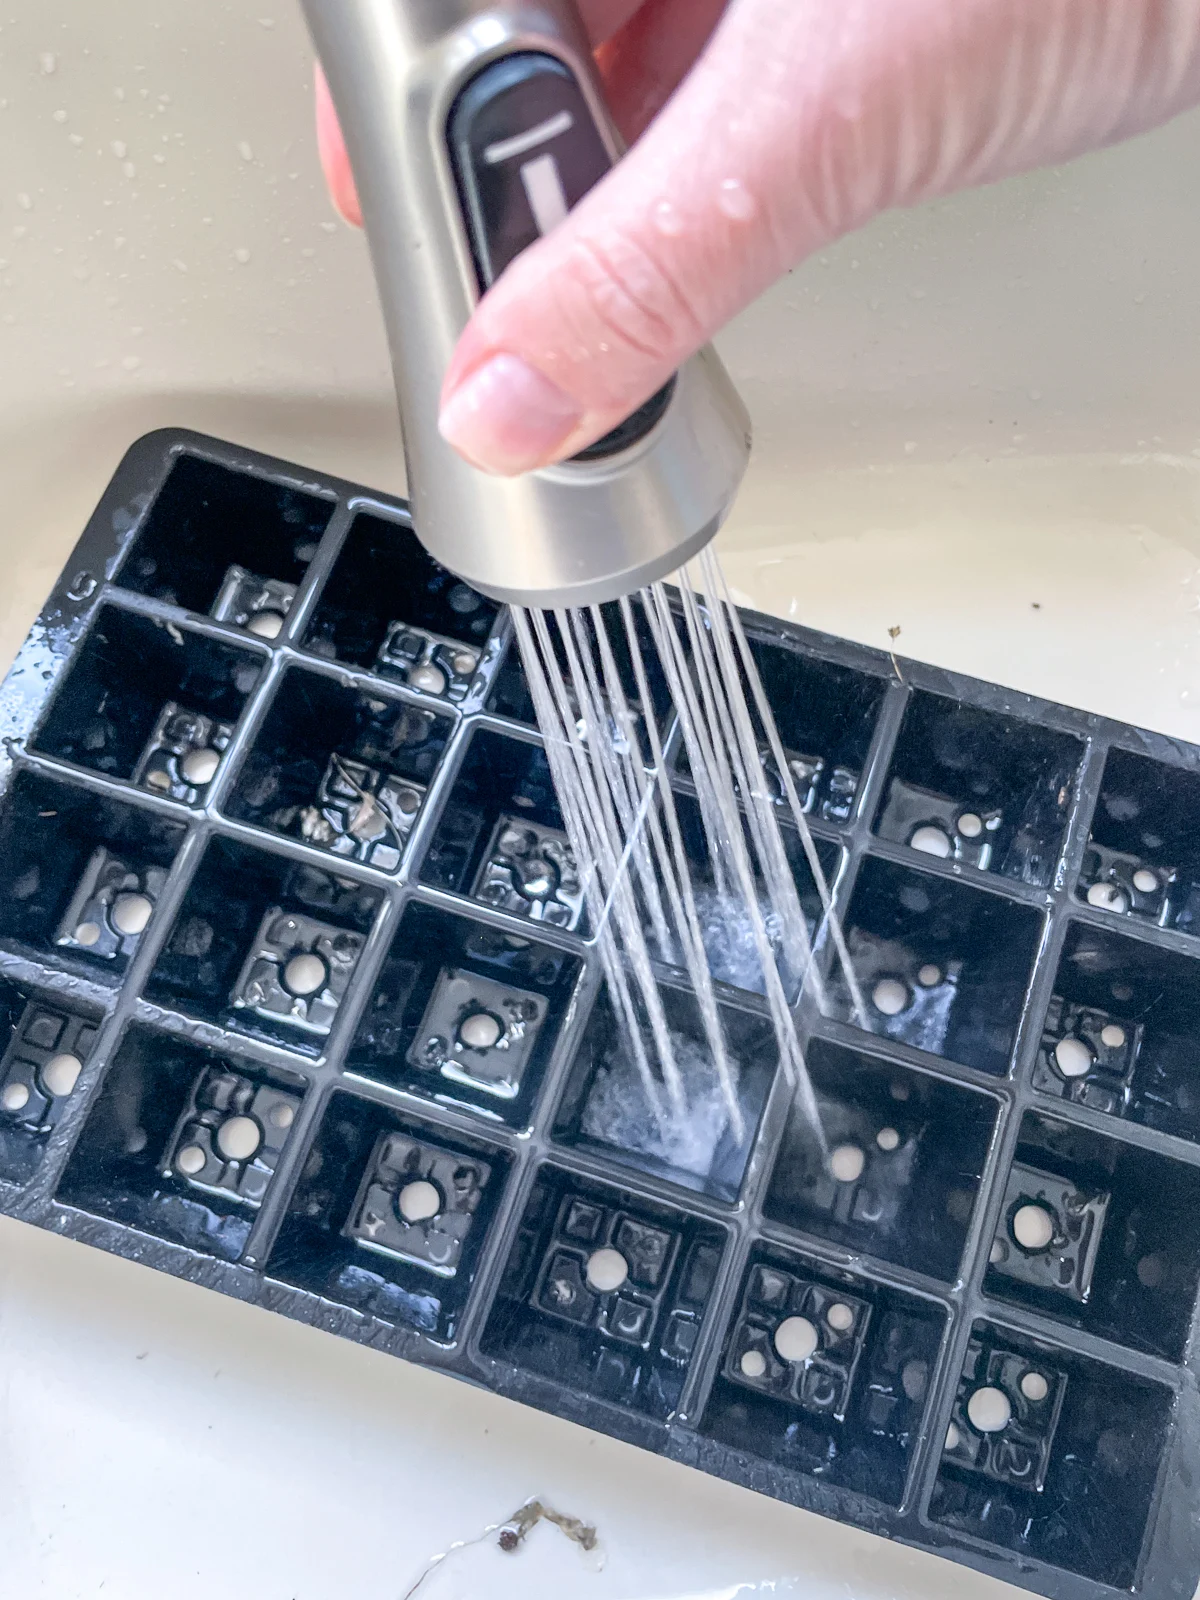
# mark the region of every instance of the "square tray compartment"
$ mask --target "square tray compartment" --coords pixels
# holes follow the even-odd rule
[[[800,1107],[793,1108],[776,1160],[763,1208],[771,1221],[951,1283],[956,1280],[999,1108],[989,1096],[921,1072],[816,1039],[806,1055],[830,1151],[827,1157]]]
[[[724,1229],[683,1212],[546,1165],[540,1170],[483,1336],[483,1354],[572,1393],[585,1394],[664,1423],[676,1408],[718,1273],[725,1242]]]
[[[1076,893],[1081,900],[1099,911],[1193,934],[1200,932],[1200,772],[1185,770],[1119,748],[1109,752]]]
[[[918,691],[913,694],[905,713],[876,827],[879,837],[943,859],[948,858],[1043,888],[1051,883],[1060,854],[1085,746],[1079,739],[1030,722]]]
[[[799,799],[809,815],[829,823],[846,824],[856,810],[859,786],[886,689],[886,680],[793,650],[789,646],[751,639],[751,650],[789,762]],[[773,780],[785,812],[786,797],[770,750],[763,750],[764,767]]]
[[[1180,1221],[1200,1214],[1200,1168],[1032,1112],[1023,1118],[1015,1162],[1006,1177],[1003,1211],[992,1249],[984,1290],[995,1299],[1026,1306],[1119,1343],[1176,1362],[1183,1357],[1200,1287],[1200,1232]]]
[[[109,796],[27,772],[15,779],[0,819],[0,938],[71,966],[96,982],[115,986],[123,979],[184,837],[185,825]]]
[[[434,651],[431,659],[445,682],[437,692],[436,680],[425,675],[438,697],[460,701],[472,687],[477,669],[495,656],[495,650],[484,651],[500,608],[446,571],[429,556],[407,523],[360,512],[354,519],[307,629],[304,646],[311,652],[421,689],[422,682],[410,683],[413,666],[428,664],[426,653],[400,647],[405,633],[421,634]]]
[[[694,796],[680,789],[673,796],[684,850],[691,867],[690,877],[704,946],[713,980],[731,989],[762,995],[766,985],[750,918],[741,910],[741,901],[736,908],[716,892],[701,809]],[[784,851],[790,866],[811,942],[818,942],[824,907],[797,831],[787,824],[781,829]],[[816,839],[816,850],[829,888],[833,887],[844,853],[829,840]],[[757,880],[767,932],[778,958],[782,941],[760,875]],[[780,968],[785,990],[793,1001],[798,996],[804,973],[785,971]],[[679,966],[675,950],[655,952],[665,966]]]
[[[1035,909],[946,877],[917,872],[890,862],[869,858],[862,865],[845,920],[845,932],[872,1031],[997,1077],[1007,1073],[1042,930],[1042,917]],[[853,1020],[843,977],[837,971],[832,982],[847,1020]]]
[[[446,1103],[463,1106],[518,1127],[527,1125],[583,963],[579,959],[522,934],[504,931],[427,905],[408,904],[349,1051],[348,1068],[359,1075]],[[484,1043],[495,1032],[495,1043]]]
[[[443,1344],[453,1344],[468,1299],[510,1161],[504,1152],[489,1143],[452,1133],[343,1091],[332,1096],[309,1152],[267,1267],[268,1274],[362,1315],[425,1334]]]
[[[218,757],[227,745],[248,697],[260,679],[265,658],[174,624],[107,606],[100,612],[73,667],[62,684],[32,745],[39,751],[191,803],[204,800],[217,769],[210,763],[198,767],[194,751],[213,749]]]
[[[353,977],[353,971],[382,900],[380,892],[318,867],[218,837],[209,843],[147,983],[147,998],[157,1004],[237,1032],[251,1033],[307,1055],[319,1054]],[[281,977],[291,959],[315,955],[325,968],[325,984],[312,989],[304,971],[290,989]]]
[[[1032,1081],[1039,1092],[1200,1143],[1200,1043],[1195,1026],[1200,1013],[1200,965],[1193,959],[1111,929],[1076,924],[1069,927]]]
[[[723,1344],[720,1366],[701,1425],[703,1434],[776,1471],[786,1498],[802,1495],[784,1486],[801,1474],[893,1506],[901,1502],[914,1449],[923,1430],[931,1381],[946,1322],[945,1310],[934,1303],[813,1262],[794,1252],[761,1245],[753,1252]]]
[[[195,612],[208,614],[217,603],[231,567],[238,566],[250,574],[295,588],[303,579],[333,513],[335,500],[249,472],[235,471],[195,454],[177,456],[121,565],[117,579],[120,586]]]
[[[979,1321],[974,1326],[930,1509],[934,1522],[1036,1561],[1095,1580],[1116,1591],[1134,1588],[1166,1445],[1174,1397],[1168,1388],[1069,1350]],[[972,1426],[971,1410],[990,1431]],[[989,1391],[982,1400],[971,1401],[979,1390]]]
[[[228,805],[229,815],[271,831],[305,840],[318,848],[392,872],[397,871],[454,723],[431,709],[387,696],[350,689],[331,678],[308,671],[290,670],[285,674],[240,773]]]
[[[664,986],[661,991],[668,1026],[689,1100],[688,1115],[682,1120],[673,1112],[663,1092],[664,1118],[661,1127],[648,1101],[641,1076],[620,1028],[606,989],[597,998],[576,1053],[555,1122],[555,1141],[727,1202],[736,1201],[779,1057],[772,1027],[763,1016],[724,1005],[720,1008],[745,1127],[742,1140],[735,1137],[715,1066],[710,1062],[697,1003],[690,992]]]
[[[242,1254],[258,1209],[269,1189],[303,1099],[304,1083],[299,1076],[200,1047],[136,1024],[125,1033],[71,1156],[56,1196],[62,1202],[231,1262]]]
[[[534,928],[542,923],[566,932],[583,932],[585,918],[583,877],[570,850],[542,746],[485,729],[473,734],[421,869],[422,882],[460,894],[529,922]]]

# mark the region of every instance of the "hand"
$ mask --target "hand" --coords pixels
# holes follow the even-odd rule
[[[881,212],[1081,153],[1147,129],[1200,100],[1200,0],[729,0],[585,0],[582,6],[617,122],[634,147],[556,230],[517,258],[481,303],[459,343],[443,387],[440,426],[448,441],[481,467],[511,475],[562,459],[603,435],[658,389],[685,359],[791,266]],[[349,220],[360,220],[349,167],[327,91],[318,83],[322,159],[337,203]]]

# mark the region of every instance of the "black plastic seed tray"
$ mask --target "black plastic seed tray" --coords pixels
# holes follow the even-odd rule
[[[1195,1311],[1200,1281],[1200,750],[752,615],[746,620],[866,995],[868,1028],[860,1027],[824,941],[825,1014],[808,993],[798,1014],[833,1153],[827,1160],[780,1082],[756,965],[712,906],[709,928],[748,1134],[738,1143],[700,1048],[695,1000],[670,972],[665,1006],[694,1097],[688,1128],[664,1136],[640,1101],[595,967],[581,892],[503,612],[437,567],[418,545],[403,504],[196,436],[166,431],[135,445],[0,692],[0,1207],[12,1215],[472,1381],[771,1495],[953,1558],[1050,1596],[1192,1596],[1200,1567]],[[670,732],[669,700],[653,684],[651,714]],[[675,770],[687,834],[690,780]]]

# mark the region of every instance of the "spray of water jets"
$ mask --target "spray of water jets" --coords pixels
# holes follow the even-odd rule
[[[513,612],[517,637],[569,837],[585,875],[590,921],[623,1044],[633,1059],[651,1112],[664,1134],[688,1115],[688,1087],[655,972],[655,955],[686,972],[736,1142],[746,1137],[737,1079],[717,1000],[705,937],[713,925],[710,908],[698,904],[697,879],[706,879],[725,925],[746,931],[777,1037],[782,1071],[819,1135],[820,1121],[795,1022],[796,996],[808,988],[824,1009],[824,993],[780,824],[783,809],[800,839],[859,1019],[864,1007],[810,828],[742,625],[711,547],[681,572],[678,594],[659,583],[617,603],[613,639],[600,609]],[[704,861],[689,856],[653,704],[651,677],[664,682],[673,702],[702,825]],[[765,771],[764,754],[783,791],[782,804]]]

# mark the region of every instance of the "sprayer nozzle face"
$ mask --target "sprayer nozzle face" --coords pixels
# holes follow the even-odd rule
[[[656,582],[669,578],[704,549],[714,537],[723,519],[723,513],[693,537],[683,542],[667,554],[605,572],[594,573],[573,583],[561,571],[547,570],[544,584],[528,583],[518,588],[472,581],[488,597],[502,603],[537,610],[581,608],[604,604],[634,595]]]

